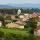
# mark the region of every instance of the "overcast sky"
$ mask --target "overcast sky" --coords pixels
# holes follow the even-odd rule
[[[0,4],[22,4],[27,3],[36,4],[40,4],[40,0],[0,0]]]

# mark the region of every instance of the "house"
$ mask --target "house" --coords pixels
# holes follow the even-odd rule
[[[40,13],[39,12],[35,13],[38,15],[36,16],[40,16]]]
[[[22,21],[27,21],[29,18],[29,14],[22,14],[24,15],[19,15],[19,17],[21,20]]]
[[[40,21],[38,21],[37,24],[37,26],[40,26]]]
[[[32,17],[40,17],[40,13],[38,12],[33,12]]]
[[[29,14],[29,18],[32,18],[32,14]]]
[[[24,18],[24,15],[19,15],[19,18],[22,19]]]
[[[40,19],[40,16],[38,16],[39,17]]]
[[[40,27],[36,27],[38,28],[34,29],[34,35],[36,36],[40,36]]]
[[[14,23],[21,25],[25,25],[25,22],[19,20]]]
[[[23,27],[25,26],[21,25],[14,23],[9,23],[5,26],[8,28],[25,28]]]
[[[37,17],[38,16],[37,13],[34,12],[32,15],[32,17]]]
[[[24,14],[24,18],[27,19],[29,19],[29,14]]]
[[[5,22],[9,23],[13,22],[10,20],[4,20]]]
[[[11,15],[11,19],[15,20],[13,19],[15,19],[15,15]]]
[[[24,22],[27,21],[27,18],[25,18],[21,20]]]
[[[40,16],[38,16],[39,20],[40,22]]]
[[[0,28],[2,25],[2,21],[0,21]]]
[[[6,14],[5,14],[4,18],[5,18],[10,15]]]

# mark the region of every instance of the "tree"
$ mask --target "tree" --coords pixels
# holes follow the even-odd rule
[[[37,27],[37,21],[36,23],[35,18],[30,18],[29,21],[25,22],[27,23],[26,26],[28,25],[28,27],[35,28]]]
[[[32,10],[31,8],[29,12],[31,15],[34,11],[33,7]]]
[[[30,18],[29,21],[27,21],[25,26],[23,27],[30,28],[32,29],[28,31],[31,31],[29,32],[33,34],[34,32],[34,28],[38,27],[37,26],[37,21],[36,23],[35,18]]]
[[[7,15],[5,19],[7,20],[11,20],[11,16],[9,15]]]
[[[2,26],[5,26],[4,16],[2,15],[0,15],[0,21],[2,21]]]

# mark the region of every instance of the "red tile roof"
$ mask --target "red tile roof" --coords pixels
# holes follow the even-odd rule
[[[31,15],[34,16],[40,16],[40,13],[35,13],[35,12]]]
[[[39,26],[38,28],[34,29],[35,30],[40,30]]]

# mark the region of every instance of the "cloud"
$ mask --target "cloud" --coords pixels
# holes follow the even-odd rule
[[[22,4],[27,3],[36,4],[40,4],[40,0],[0,0],[0,4]]]

